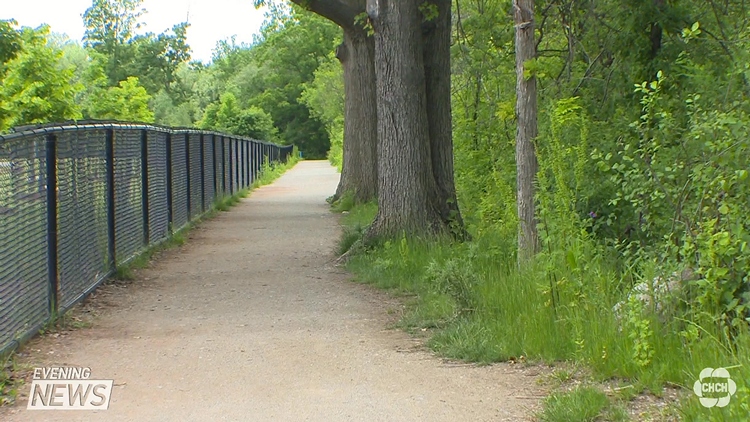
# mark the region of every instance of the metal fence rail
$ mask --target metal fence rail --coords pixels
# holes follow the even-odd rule
[[[294,148],[215,132],[166,128],[157,126],[113,123],[45,127],[0,136],[0,357],[11,350],[57,316],[63,313],[91,292],[121,265],[153,245],[165,240],[173,233],[212,208],[217,199],[234,194],[250,185],[258,176],[264,162],[286,162]]]

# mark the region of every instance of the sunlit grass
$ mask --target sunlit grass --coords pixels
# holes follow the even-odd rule
[[[351,257],[347,266],[355,275],[356,280],[408,296],[406,311],[399,325],[405,329],[432,328],[427,345],[442,356],[469,361],[489,363],[523,355],[527,360],[544,362],[572,361],[590,368],[594,381],[618,378],[637,386],[638,390],[659,395],[666,384],[682,386],[686,399],[681,407],[687,418],[714,420],[748,420],[750,416],[750,335],[744,331],[735,340],[735,348],[727,348],[724,335],[711,326],[696,326],[676,318],[665,320],[642,315],[623,315],[619,321],[611,309],[623,297],[617,288],[622,281],[615,264],[581,247],[574,261],[565,255],[542,254],[537,261],[520,271],[516,266],[513,251],[515,243],[497,234],[476,236],[472,242],[462,243],[447,241],[428,242],[406,238],[393,240]],[[708,414],[692,393],[692,385],[703,367],[734,367],[730,371],[736,378],[739,392],[728,407]],[[374,205],[354,206],[341,220],[346,229],[341,244],[342,250],[371,222],[377,210]],[[585,392],[566,400],[588,399],[594,396]],[[711,414],[721,414],[722,418],[710,419]]]

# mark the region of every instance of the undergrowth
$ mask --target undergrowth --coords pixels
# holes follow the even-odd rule
[[[582,237],[569,246],[568,253],[542,252],[535,261],[521,270],[516,266],[514,233],[490,230],[474,235],[472,242],[460,243],[447,240],[429,241],[404,238],[391,240],[350,258],[347,264],[358,280],[409,297],[407,311],[400,323],[403,329],[429,332],[428,346],[442,356],[480,363],[504,361],[517,356],[540,362],[573,361],[591,368],[594,382],[616,378],[634,385],[639,392],[660,395],[665,384],[683,386],[684,400],[677,410],[687,420],[746,420],[750,413],[750,335],[743,331],[729,338],[727,332],[714,325],[703,325],[680,318],[665,319],[627,308],[618,319],[612,310],[624,297],[622,286],[633,282],[634,272],[624,272],[591,242]],[[586,389],[563,396],[555,396],[546,402],[543,420],[585,420],[610,411],[599,395]],[[691,389],[704,367],[727,367],[738,388],[729,405],[710,409],[702,407]],[[339,252],[343,253],[373,220],[377,209],[372,203],[353,207],[342,219],[344,230]],[[577,408],[579,403],[593,413]],[[566,407],[576,412],[564,413]]]

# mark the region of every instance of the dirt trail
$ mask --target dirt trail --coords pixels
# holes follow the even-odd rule
[[[336,216],[330,212],[324,199],[335,191],[339,175],[324,161],[305,161],[298,165],[273,184],[256,190],[239,205],[194,229],[186,246],[164,254],[130,286],[102,293],[96,300],[108,304],[92,327],[38,339],[26,347],[28,364],[91,367],[94,379],[114,379],[115,385],[108,411],[27,411],[25,399],[12,408],[0,409],[0,420],[7,421],[326,421],[528,421],[541,393],[532,372],[510,365],[478,367],[448,363],[419,348],[419,343],[401,331],[388,329],[388,311],[399,309],[398,304],[383,293],[349,281],[350,276],[331,263],[339,231]]]

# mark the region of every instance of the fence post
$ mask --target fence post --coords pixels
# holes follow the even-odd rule
[[[106,158],[106,182],[107,190],[106,194],[107,202],[107,216],[108,238],[108,259],[112,269],[117,269],[116,251],[115,220],[115,187],[114,144],[114,129],[106,129],[106,146],[105,144]]]
[[[191,195],[191,183],[190,152],[190,145],[189,134],[185,132],[184,136],[185,150],[186,172],[186,199],[187,219],[189,222],[192,218],[191,211],[191,204],[192,200]]]
[[[58,202],[57,193],[57,136],[49,133],[46,137],[46,183],[47,217],[47,259],[48,281],[48,303],[50,314],[50,320],[54,320],[58,314],[59,306],[58,248],[58,239],[57,234],[58,230],[57,211]]]
[[[242,178],[242,185],[243,189],[247,187],[248,183],[247,182],[248,177],[247,176],[247,169],[248,169],[246,157],[247,151],[246,145],[248,141],[242,140],[240,144],[241,148]]]
[[[228,173],[229,177],[229,192],[230,196],[234,194],[234,182],[233,178],[234,174],[233,167],[233,150],[232,146],[233,142],[233,139],[229,139],[229,159],[228,161],[229,169]]]
[[[217,172],[217,163],[216,142],[216,138],[215,134],[212,134],[211,137],[212,153],[213,169],[213,177],[214,189],[213,193],[212,204],[219,196],[219,182]]]
[[[245,141],[245,185],[250,186],[250,141]]]
[[[142,221],[143,223],[144,245],[148,246],[150,242],[150,221],[149,210],[150,206],[149,201],[149,183],[148,148],[148,131],[144,129],[141,132],[140,142],[141,140],[141,176],[142,182],[141,186],[142,194]]]
[[[259,153],[259,144],[257,141],[253,143],[253,160],[252,164],[253,168],[254,180],[258,179],[259,173],[258,159]]]
[[[226,194],[226,157],[225,139],[223,135],[221,137],[221,147],[222,169],[222,176],[221,180],[222,184],[222,191],[221,189],[222,196]]]
[[[204,134],[201,132],[199,140],[200,151],[199,155],[200,165],[200,169],[201,201],[201,213],[205,212],[205,171],[206,173],[205,164],[205,149]]]
[[[172,137],[171,133],[167,133],[166,142],[166,187],[168,223],[169,234],[173,234],[173,229],[172,227],[173,223],[173,212],[172,189]]]
[[[235,181],[236,189],[238,192],[241,188],[240,172],[241,168],[240,147],[240,140],[235,139],[234,143],[235,159]]]

